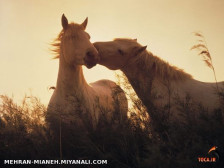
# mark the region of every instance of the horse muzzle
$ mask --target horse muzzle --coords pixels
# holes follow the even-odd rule
[[[98,53],[97,51],[88,51],[86,54],[85,58],[84,56],[84,61],[87,68],[89,69],[93,67],[99,62],[99,58]]]

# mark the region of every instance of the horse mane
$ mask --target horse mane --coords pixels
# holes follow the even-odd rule
[[[139,67],[143,67],[146,73],[149,74],[153,72],[155,76],[160,78],[161,79],[165,79],[177,81],[182,81],[188,79],[192,79],[192,76],[184,71],[184,70],[179,68],[175,66],[170,65],[169,63],[154,55],[146,50],[137,55],[136,57],[137,59],[135,60],[139,66]]]
[[[155,76],[160,78],[161,79],[169,79],[177,81],[189,79],[192,79],[192,76],[184,71],[184,70],[179,68],[175,66],[170,65],[169,63],[154,55],[150,52],[146,50],[136,55],[135,55],[134,59],[130,60],[131,62],[128,64],[137,63],[139,69],[143,68],[144,71],[142,71],[148,75],[149,74],[155,75]],[[126,45],[132,45],[140,47],[141,46],[137,41],[137,39],[123,38],[115,38],[114,41],[118,41],[125,42]]]
[[[49,49],[55,54],[55,58],[54,56],[53,59],[58,59],[60,57],[60,53],[61,49],[60,50],[61,45],[61,41],[64,34],[64,30],[63,29],[53,41],[50,45],[54,48],[53,49]]]

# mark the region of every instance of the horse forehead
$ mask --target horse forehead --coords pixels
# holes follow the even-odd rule
[[[138,45],[132,41],[124,40],[120,40],[118,41],[114,41],[117,47],[125,49],[129,49]]]
[[[72,25],[71,23],[65,33],[66,38],[67,37],[71,36],[75,37],[79,37],[84,35],[84,31],[85,32],[79,24],[76,24],[72,23]]]
[[[121,45],[126,45],[124,46],[129,45],[137,45],[137,43],[131,39],[120,39],[118,38],[113,41],[113,42],[118,44]]]

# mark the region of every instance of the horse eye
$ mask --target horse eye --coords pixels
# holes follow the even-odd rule
[[[118,49],[119,54],[124,55],[124,52],[120,49]]]

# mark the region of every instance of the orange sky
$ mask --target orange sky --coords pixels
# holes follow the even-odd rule
[[[55,85],[57,79],[58,67],[58,60],[50,60],[53,56],[49,50],[49,44],[57,35],[61,29],[61,25],[60,21],[62,13],[65,13],[69,21],[74,21],[80,24],[88,15],[89,19],[87,31],[91,36],[91,42],[111,40],[117,37],[124,37],[137,38],[142,45],[148,45],[148,50],[162,58],[192,74],[194,78],[203,81],[213,82],[214,78],[211,70],[205,66],[201,59],[194,51],[189,50],[196,42],[192,32],[199,31],[203,33],[205,37],[212,56],[217,75],[217,79],[220,81],[224,80],[224,73],[223,69],[224,57],[222,51],[224,44],[224,0],[190,0],[186,1],[174,0],[115,0],[111,1],[103,0],[61,0],[55,1],[38,0],[34,1],[26,0],[0,0],[0,87],[0,94],[14,95],[17,100],[21,100],[26,93],[31,93],[41,99],[43,103],[47,104],[53,91],[48,91],[47,87]],[[91,70],[84,69],[85,75],[88,82],[92,82],[101,79],[109,79],[114,80],[114,72],[98,65]]]

